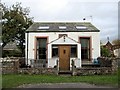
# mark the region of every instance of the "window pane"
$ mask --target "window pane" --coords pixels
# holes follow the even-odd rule
[[[37,56],[38,54],[37,59],[46,59],[46,45],[47,39],[45,38],[37,38]]]
[[[72,47],[71,45],[71,57],[77,57],[77,45],[73,45]]]
[[[39,46],[42,48],[46,48],[46,39],[39,39]]]
[[[52,57],[58,57],[58,46],[57,45],[53,45],[52,48]]]
[[[89,39],[82,39],[80,40],[81,42],[81,47],[87,48],[88,46],[89,48]]]
[[[80,38],[81,46],[81,58],[84,59],[90,59],[90,38]]]

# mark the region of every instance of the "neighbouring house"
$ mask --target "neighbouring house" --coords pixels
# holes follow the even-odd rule
[[[82,64],[86,62],[87,63],[92,63],[93,60],[98,58],[100,55],[100,30],[99,30],[93,25],[89,22],[35,22],[30,26],[26,32],[26,56],[26,63],[27,65],[31,65],[32,60],[36,62],[38,61],[43,62],[45,67],[50,68],[54,68],[57,64],[57,60],[58,62],[59,70],[71,70],[72,66],[72,60],[74,61],[76,69],[77,68],[81,68]]]
[[[104,45],[102,46],[106,48],[110,51],[111,56],[120,57],[119,53],[120,49],[120,45],[113,45],[108,39],[108,42]]]
[[[18,50],[17,44],[14,42],[11,41],[5,45],[3,49],[4,50],[10,51],[13,50]]]
[[[103,47],[108,49],[110,53],[111,56],[114,56],[114,49],[112,44],[108,39],[108,42],[104,45],[103,46]]]
[[[3,55],[1,56],[5,57],[10,56],[8,57],[14,56],[15,57],[19,57],[21,53],[17,46],[17,43],[15,42],[10,41],[10,42],[6,44],[3,48],[3,52],[2,53]]]

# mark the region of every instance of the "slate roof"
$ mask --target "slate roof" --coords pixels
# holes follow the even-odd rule
[[[112,47],[113,46],[112,43],[111,44],[109,40],[106,44],[106,46],[111,46]]]
[[[17,49],[17,44],[16,43],[11,41],[12,42],[10,42],[2,49],[5,50],[17,50],[18,48]]]
[[[98,32],[101,30],[99,30],[93,25],[89,22],[34,22],[28,29],[26,32]],[[46,27],[46,29],[41,29],[43,28],[40,29],[39,27]],[[58,28],[62,26],[63,28],[62,29]],[[67,28],[64,28],[65,27]],[[77,27],[79,28],[76,28]]]

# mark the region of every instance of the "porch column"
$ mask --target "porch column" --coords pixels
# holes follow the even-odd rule
[[[77,44],[78,46],[78,51],[77,49],[78,55],[77,54],[78,58],[78,59],[80,63],[80,68],[81,66],[81,44]]]
[[[48,50],[47,55],[48,53],[47,57],[48,55],[48,68],[50,66],[50,62],[52,50],[51,49],[51,44],[48,44]]]

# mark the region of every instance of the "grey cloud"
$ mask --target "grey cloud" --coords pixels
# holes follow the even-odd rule
[[[67,0],[67,5],[62,8],[58,9],[54,8],[51,10],[52,9],[46,10],[45,7],[47,7],[43,5],[43,0],[36,1],[32,1],[32,0],[30,2],[23,0],[21,0],[23,6],[26,7],[30,7],[31,12],[30,13],[31,16],[35,18],[33,19],[36,21],[82,21],[82,20],[85,16],[86,20],[87,20],[91,21],[97,28],[101,30],[101,32],[100,37],[102,41],[105,41],[107,35],[110,36],[111,40],[118,38],[117,36],[118,30],[118,21],[117,23],[118,17],[117,15],[118,11],[118,3],[116,2],[84,2],[86,3],[81,2],[78,0]],[[92,15],[92,18],[89,17]],[[8,4],[11,3],[10,1]],[[52,3],[54,3],[53,1]]]

